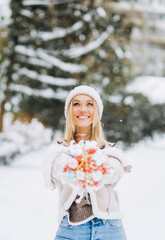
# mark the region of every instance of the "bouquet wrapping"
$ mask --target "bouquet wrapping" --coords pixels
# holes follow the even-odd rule
[[[86,192],[96,191],[103,187],[106,182],[107,179],[113,170],[114,170],[110,163],[110,158],[104,154],[102,150],[97,146],[97,142],[95,141],[81,141],[77,144],[74,144],[74,141],[71,141],[70,145],[68,147],[67,157],[65,163],[63,167],[63,170],[61,178],[62,184],[68,184],[73,188],[78,187],[81,192],[87,191]]]

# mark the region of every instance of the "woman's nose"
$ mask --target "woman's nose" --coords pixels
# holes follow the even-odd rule
[[[81,112],[87,112],[87,110],[86,106],[81,106],[80,111]]]

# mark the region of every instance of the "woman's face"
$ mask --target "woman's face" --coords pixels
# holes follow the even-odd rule
[[[74,97],[72,101],[73,115],[73,121],[76,127],[80,128],[92,126],[90,125],[93,123],[94,115],[94,100],[90,97],[87,95],[85,95],[81,94],[83,95],[78,95]]]

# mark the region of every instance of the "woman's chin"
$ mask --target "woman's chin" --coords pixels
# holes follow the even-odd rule
[[[74,125],[77,127],[87,127],[91,126],[91,123],[79,123]]]

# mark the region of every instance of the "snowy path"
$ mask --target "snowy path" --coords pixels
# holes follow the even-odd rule
[[[55,191],[51,191],[45,188],[44,185],[42,175],[42,165],[41,161],[42,155],[45,150],[33,153],[32,153],[20,158],[16,159],[14,163],[9,167],[0,167],[0,224],[1,228],[0,233],[0,240],[49,240],[53,239],[57,226],[57,221],[56,219],[58,207],[58,196]]]
[[[45,149],[41,150],[16,159],[13,164],[8,167],[0,167],[0,224],[1,228],[0,233],[0,240],[53,240],[57,228],[58,194],[56,190],[52,191],[45,189],[42,177],[42,163],[41,159]],[[164,240],[165,238],[164,222],[165,208],[165,193],[164,189],[165,175],[165,146],[159,149],[153,142],[153,147],[151,144],[147,146],[140,144],[130,150],[126,154],[130,163],[133,165],[133,172],[130,174],[126,174],[121,180],[118,186],[120,197],[121,208],[124,215],[123,221],[128,238],[128,240]]]
[[[128,159],[132,162],[133,170],[131,174],[124,177],[121,181],[119,185],[119,189],[121,201],[121,208],[124,214],[124,222],[126,230],[128,236],[128,240],[164,240],[165,238],[164,220],[165,212],[165,189],[164,185],[165,183],[165,147],[160,149],[153,144],[149,146],[141,145],[137,146],[133,149],[127,152]]]

